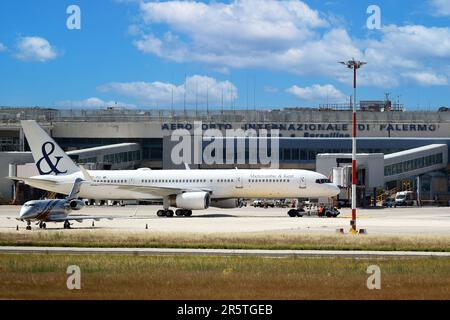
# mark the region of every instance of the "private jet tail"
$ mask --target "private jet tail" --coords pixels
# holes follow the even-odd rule
[[[31,149],[34,160],[40,175],[50,175],[69,174],[80,171],[80,170],[72,160],[58,145],[34,120],[23,120],[21,123],[25,136]]]
[[[66,198],[66,200],[72,200],[77,198],[80,191],[81,184],[83,183],[83,179],[80,178],[76,178],[73,185],[70,193]]]

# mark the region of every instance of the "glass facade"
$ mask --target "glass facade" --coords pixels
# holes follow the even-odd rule
[[[20,141],[19,137],[9,136],[3,136],[1,137],[0,138],[0,150],[3,151],[19,151],[20,149]]]
[[[385,166],[384,171],[385,176],[392,176],[404,173],[410,171],[439,164],[442,164],[443,160],[443,156],[441,152],[436,154],[431,155],[424,157],[418,158],[398,163]]]
[[[142,155],[138,155],[144,160],[162,161],[163,155],[163,142],[161,138],[86,138],[55,138],[55,140],[64,150],[73,149],[82,149],[101,146],[122,143],[139,143],[142,149]],[[116,155],[108,155],[107,160],[103,159],[104,162],[115,163],[122,161],[119,159],[128,159],[134,155],[120,155],[116,161]],[[135,160],[127,160],[131,162]]]
[[[104,163],[108,163],[113,164],[126,162],[137,161],[141,160],[141,155],[139,150],[134,151],[124,152],[123,152],[105,155],[104,154],[103,161]]]

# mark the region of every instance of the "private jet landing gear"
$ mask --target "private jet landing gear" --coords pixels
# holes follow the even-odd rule
[[[42,222],[39,223],[39,228],[42,229],[46,229],[46,223]]]
[[[175,212],[176,215],[179,216],[184,216],[188,217],[192,215],[192,210],[184,209],[177,209]]]
[[[288,215],[291,217],[302,217],[305,211],[302,209],[292,209],[288,211]]]
[[[26,230],[31,230],[31,221],[27,221],[27,225]]]
[[[70,223],[67,219],[65,222],[64,220],[64,229],[70,229],[71,227]]]

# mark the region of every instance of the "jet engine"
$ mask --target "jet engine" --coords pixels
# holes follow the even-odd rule
[[[238,199],[211,199],[211,203],[210,206],[212,207],[229,209],[230,208],[236,208],[239,206],[239,202]]]
[[[191,210],[200,210],[207,209],[210,204],[210,196],[208,192],[202,192],[187,192],[179,194],[170,198],[170,205],[174,207],[186,209]]]
[[[72,210],[80,210],[85,206],[83,202],[84,201],[78,200],[70,200],[68,204],[68,207]]]

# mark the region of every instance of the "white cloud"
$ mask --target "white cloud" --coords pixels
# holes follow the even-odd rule
[[[320,102],[327,101],[340,101],[345,99],[345,95],[334,87],[332,84],[322,85],[316,84],[311,86],[302,88],[295,85],[287,89],[286,88],[286,92],[290,93],[303,100]]]
[[[23,37],[18,40],[17,45],[18,50],[15,56],[17,59],[25,61],[34,61],[43,62],[54,59],[56,58],[58,54],[56,50],[46,39],[39,37]]]
[[[113,92],[119,95],[133,98],[141,104],[158,105],[164,104],[168,106],[172,104],[172,98],[175,105],[186,102],[188,104],[205,104],[207,100],[212,105],[221,103],[222,96],[224,100],[237,98],[237,89],[230,81],[219,81],[213,78],[205,76],[195,75],[186,78],[185,84],[183,83],[177,85],[171,83],[155,81],[156,82],[113,82],[97,87],[100,92]]]
[[[430,0],[430,3],[433,9],[433,13],[438,16],[450,16],[450,1],[446,0]]]
[[[135,108],[136,106],[132,104],[123,103],[123,102],[110,101],[106,102],[96,97],[92,97],[82,100],[65,100],[56,102],[55,105],[56,107],[69,108],[97,108],[114,107],[131,108]]]
[[[7,49],[7,48],[4,44],[0,42],[0,52],[6,51]]]
[[[447,85],[448,83],[448,77],[444,75],[436,74],[429,72],[418,72],[416,73],[412,72],[408,72],[408,73],[401,74],[405,77],[413,80],[420,85],[427,86],[432,86]]]
[[[234,0],[229,3],[212,2],[172,1],[140,3],[141,29],[133,44],[142,52],[177,62],[199,62],[207,64],[214,70],[237,68],[260,68],[284,71],[301,75],[321,75],[351,86],[352,80],[352,73],[336,63],[341,60],[352,58],[363,59],[369,63],[359,73],[358,78],[359,84],[390,88],[412,80],[411,74],[420,74],[440,70],[441,65],[450,63],[450,27],[427,27],[419,25],[398,26],[394,25],[384,26],[378,33],[377,39],[352,39],[342,23],[337,24],[327,16],[320,13],[299,0],[282,1],[270,0]],[[161,34],[155,33],[155,25],[164,25],[167,30]],[[443,81],[438,77],[437,81],[429,81],[435,86]]]
[[[269,63],[269,59],[275,54],[281,57],[288,55],[293,44],[299,44],[315,38],[314,29],[327,26],[327,22],[314,10],[301,1],[251,0],[236,0],[228,4],[214,2],[207,4],[200,2],[190,2],[174,1],[141,3],[140,8],[144,23],[148,25],[159,24],[166,24],[172,30],[159,37],[150,33],[135,42],[136,47],[143,52],[151,53],[164,58],[180,62],[185,61],[200,61],[227,67],[241,67],[251,65],[258,66]]]

